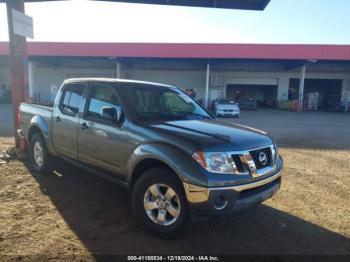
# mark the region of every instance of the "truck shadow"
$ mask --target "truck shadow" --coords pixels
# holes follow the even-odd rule
[[[129,191],[114,184],[89,174],[82,170],[65,163],[59,165],[55,174],[44,176],[32,174],[40,186],[42,192],[48,196],[68,225],[91,253],[99,260],[99,255],[114,254],[214,254],[330,254],[350,254],[350,240],[343,236],[301,219],[265,205],[261,205],[253,209],[244,212],[239,215],[202,221],[194,224],[191,231],[180,239],[167,241],[150,236],[136,225],[131,212]]]

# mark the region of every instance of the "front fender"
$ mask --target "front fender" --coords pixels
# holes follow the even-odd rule
[[[172,145],[162,142],[157,141],[143,144],[136,148],[130,157],[127,164],[127,177],[130,182],[134,170],[137,165],[142,161],[146,159],[152,159],[160,161],[169,166],[176,174],[181,181],[197,185],[204,186],[208,186],[208,181],[207,177],[200,166],[195,162],[189,154],[178,148]]]

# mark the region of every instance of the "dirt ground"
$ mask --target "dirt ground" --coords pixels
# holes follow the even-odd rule
[[[51,175],[44,176],[29,172],[23,163],[16,161],[0,164],[0,257],[6,260],[42,258],[76,260],[100,260],[98,255],[115,254],[286,254],[311,254],[315,255],[350,254],[350,116],[334,117],[332,121],[340,121],[333,124],[345,125],[347,132],[341,134],[337,128],[329,129],[328,115],[309,115],[304,120],[294,121],[299,115],[286,113],[290,120],[283,119],[282,127],[273,124],[278,118],[271,119],[271,125],[266,124],[257,113],[247,113],[237,122],[263,128],[262,123],[269,126],[272,135],[277,136],[280,147],[280,152],[285,162],[282,188],[274,197],[261,205],[237,215],[196,222],[189,233],[180,239],[166,241],[150,236],[137,227],[132,216],[128,192],[116,185],[89,174],[68,164],[57,161],[57,170]],[[0,138],[0,151],[13,145],[13,138]],[[300,125],[300,132],[290,129]],[[312,139],[304,132],[314,133]]]

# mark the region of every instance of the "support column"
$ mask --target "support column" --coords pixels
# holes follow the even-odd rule
[[[24,0],[6,0],[9,38],[10,61],[11,67],[11,85],[12,99],[13,109],[14,129],[14,133],[17,150],[20,148],[20,141],[16,131],[19,125],[18,120],[18,108],[21,102],[24,102],[28,94],[28,80],[27,63],[26,42],[26,38],[18,35],[14,35],[12,19],[13,20],[12,12],[12,8],[20,12],[24,13]]]
[[[121,64],[122,63],[118,62],[116,64],[117,73],[117,77],[118,79],[122,78],[122,71],[121,73],[122,67],[121,69]]]
[[[207,63],[206,72],[206,77],[205,94],[205,100],[204,104],[205,108],[207,108],[208,110],[209,104],[209,89],[210,73],[210,65],[211,64]]]
[[[345,106],[345,110],[346,112],[350,112],[350,79],[343,79],[342,84],[342,96],[341,101],[343,102]]]
[[[34,100],[34,69],[35,65],[34,62],[28,62],[28,92],[29,100],[32,101]]]
[[[277,99],[279,101],[284,101],[288,100],[289,82],[289,77],[285,76],[281,76],[278,80],[278,84]]]
[[[301,112],[303,111],[304,95],[304,85],[305,81],[306,65],[302,66],[300,71],[301,77],[300,75],[299,90],[299,112]]]

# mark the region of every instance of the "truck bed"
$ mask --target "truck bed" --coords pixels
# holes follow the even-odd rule
[[[51,125],[51,121],[53,109],[53,107],[46,106],[35,104],[26,103],[22,103],[19,108],[20,112],[20,129],[22,129],[26,135],[28,131],[27,129],[31,126],[30,122],[32,118],[36,116],[40,118],[45,124],[48,127],[52,126]]]

